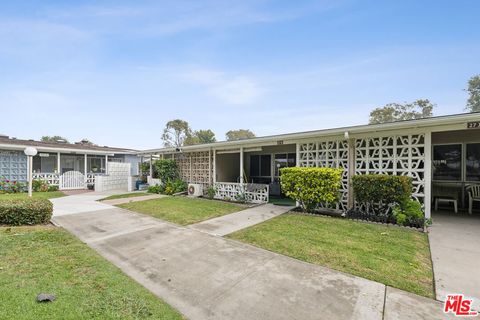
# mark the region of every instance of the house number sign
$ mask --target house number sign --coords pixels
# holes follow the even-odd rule
[[[480,121],[475,121],[477,122],[468,122],[467,125],[467,129],[475,129],[480,128]]]

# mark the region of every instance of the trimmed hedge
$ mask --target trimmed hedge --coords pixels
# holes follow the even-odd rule
[[[49,200],[45,199],[25,198],[27,199],[16,199],[0,201],[0,224],[13,225],[17,226],[20,225],[30,225],[41,224],[49,222],[51,218],[53,210],[53,205]]]
[[[285,195],[299,202],[301,208],[305,211],[312,211],[321,203],[333,203],[338,201],[341,184],[341,178],[343,169],[331,168],[303,167],[280,168],[281,175],[280,176],[281,187]]]
[[[386,175],[374,174],[369,174],[365,175],[356,175],[352,177],[352,184],[356,201],[363,203],[375,204],[379,203],[388,204],[399,203],[411,197],[412,191],[412,178],[407,176]]]

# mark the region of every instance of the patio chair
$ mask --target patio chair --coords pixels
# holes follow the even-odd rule
[[[476,185],[471,185],[467,186],[467,190],[469,198],[469,206],[468,210],[469,214],[472,214],[473,202],[480,202],[480,185],[478,184]]]

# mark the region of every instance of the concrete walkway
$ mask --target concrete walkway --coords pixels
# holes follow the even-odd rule
[[[64,227],[120,268],[131,277],[181,312],[189,319],[303,319],[436,319],[447,318],[442,312],[441,303],[388,287],[382,284],[304,262],[245,244],[188,228],[177,226],[157,219],[118,208],[111,207],[97,211],[55,215],[54,222]]]
[[[433,215],[433,224],[429,229],[429,238],[435,277],[436,291],[438,300],[444,301],[447,293],[462,293],[467,296],[475,298],[474,303],[477,310],[480,310],[480,216],[470,215],[462,213],[455,214],[450,212],[440,212]]]
[[[193,229],[215,235],[222,236],[251,226],[265,221],[280,215],[294,208],[290,206],[279,206],[271,204],[264,204],[223,216],[215,218],[188,226]]]

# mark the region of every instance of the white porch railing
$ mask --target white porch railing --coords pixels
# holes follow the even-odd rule
[[[217,199],[238,201],[243,200],[250,203],[268,203],[269,199],[269,185],[265,184],[259,184],[247,183],[239,184],[241,183],[221,182],[214,183],[215,193],[215,198]]]
[[[32,178],[35,180],[41,180],[45,181],[50,185],[59,186],[59,179],[60,175],[56,173],[33,173]]]

